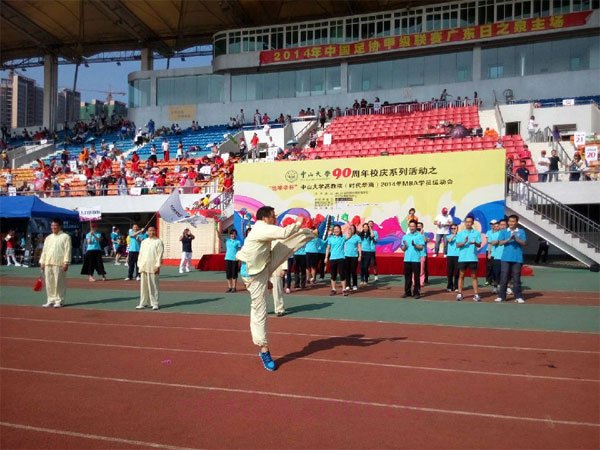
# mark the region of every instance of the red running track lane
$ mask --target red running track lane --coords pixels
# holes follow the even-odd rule
[[[258,366],[256,355],[244,350],[241,317],[218,317],[169,314],[117,313],[60,310],[64,330],[46,321],[58,319],[52,310],[2,307],[2,366],[18,370],[3,370],[2,421],[138,441],[164,443],[186,447],[265,447],[269,448],[362,447],[472,447],[537,448],[592,447],[598,442],[598,380],[588,381],[531,378],[511,379],[507,376],[424,370],[373,365],[350,365],[336,361],[341,357],[360,362],[366,354],[374,360],[403,359],[407,340],[380,342],[367,347],[343,344],[318,350],[316,355],[328,361],[311,359],[315,354],[285,362],[278,373],[270,374]],[[412,336],[425,331],[433,344],[415,343],[425,353],[440,346],[448,347],[448,360],[456,359],[455,352],[478,347],[461,347],[456,330],[468,342],[486,330],[291,319],[274,322],[277,328],[290,329],[277,334],[278,349],[289,354],[305,346],[309,338],[293,331],[300,325],[304,334],[319,334],[331,328],[329,336],[347,336],[354,333],[372,337],[398,337],[399,331]],[[597,358],[597,336],[560,333],[563,352],[552,351],[560,363],[585,364],[585,360],[570,361],[569,357]],[[81,327],[79,341],[109,343],[104,347],[81,344],[5,339],[11,333],[17,332],[15,324],[35,337],[41,335],[52,341],[72,339],[70,327]],[[535,342],[529,337],[548,337],[555,333],[517,332],[490,330],[508,346],[512,336],[532,347],[540,343],[553,345],[552,339]],[[229,354],[139,349],[176,344],[176,349],[216,349]],[[125,337],[114,330],[128,330],[131,348],[113,347]],[[200,319],[203,325],[232,331],[186,330]],[[23,317],[29,313],[42,321],[11,320],[6,316]],[[110,323],[112,319],[124,326],[72,323],[90,321]],[[503,348],[502,360],[511,351]],[[588,425],[569,424],[562,422],[584,422]],[[512,353],[534,352],[523,349]],[[489,348],[491,360],[496,352]]]
[[[600,300],[596,292],[578,292],[540,291],[524,290],[524,296],[527,301],[533,304],[540,304],[590,306],[600,306]],[[184,279],[172,280],[160,280],[161,292],[192,292],[219,293],[225,295],[225,283],[218,281],[188,281]],[[105,290],[116,290],[139,291],[139,282],[114,279],[92,283],[84,279],[71,277],[66,279],[69,288]],[[377,284],[372,284],[366,288],[362,288],[356,293],[351,293],[352,296],[398,300],[400,301],[404,291],[403,285],[386,286],[384,282]],[[421,295],[423,300],[442,301],[455,301],[456,294],[446,292],[442,285],[439,286],[429,286],[422,289]],[[330,292],[329,283],[306,289],[293,290],[290,299],[294,294],[314,296],[328,297]],[[1,277],[2,284],[8,286],[24,287],[31,288],[34,279],[21,277]],[[491,293],[490,287],[481,287],[480,295],[484,302],[493,302],[497,295]],[[228,295],[248,295],[240,282],[238,293]],[[472,296],[472,289],[465,290],[465,298],[470,301]],[[110,298],[108,293],[106,298]]]

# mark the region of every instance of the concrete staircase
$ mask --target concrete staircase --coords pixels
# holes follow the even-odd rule
[[[479,120],[481,128],[484,130],[487,128],[493,129],[499,132],[499,134],[503,134],[496,118],[496,113],[494,109],[479,110]]]
[[[506,199],[506,213],[519,215],[521,225],[584,264],[597,273],[600,269],[600,225],[559,202],[528,184],[518,183],[514,177],[509,185],[509,194]]]

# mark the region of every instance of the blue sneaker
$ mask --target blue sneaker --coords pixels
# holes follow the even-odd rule
[[[272,358],[269,351],[265,352],[259,352],[259,355],[261,358],[264,368],[269,371],[275,371],[276,369],[276,365]]]

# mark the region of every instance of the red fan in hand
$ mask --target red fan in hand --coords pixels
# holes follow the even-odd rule
[[[43,285],[43,281],[42,277],[39,277],[35,282],[33,288],[34,291],[38,292],[42,290]]]

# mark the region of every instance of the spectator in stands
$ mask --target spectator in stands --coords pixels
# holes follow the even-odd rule
[[[254,116],[254,126],[257,127],[261,125],[262,117],[258,109],[256,109]]]
[[[184,153],[182,140],[180,139],[178,143],[176,154],[176,160],[179,162],[183,160],[184,158]]]
[[[499,139],[499,135],[497,131],[488,127],[487,127],[485,131],[483,136],[491,139],[495,141],[496,141]]]
[[[551,155],[549,159],[548,182],[557,181],[558,179],[559,166],[561,162],[557,154],[557,150],[552,150]]]
[[[375,99],[373,105],[373,109],[376,114],[380,112],[381,110],[381,102],[379,98],[380,97],[375,97]]]
[[[571,164],[569,166],[569,181],[582,181],[586,179],[582,175],[586,168],[585,161],[581,158],[581,154],[578,152],[576,152],[573,157]]]
[[[270,117],[267,115],[266,111],[262,117],[262,124],[265,125],[269,124],[270,121]]]
[[[10,166],[10,159],[6,150],[3,150],[1,156],[2,168],[4,169],[8,169]]]
[[[531,159],[531,153],[527,145],[524,145],[522,149],[518,152],[519,159]]]
[[[520,162],[520,167],[517,168],[515,172],[517,183],[517,189],[519,201],[522,202],[525,200],[526,189],[526,185],[528,182],[530,173],[526,166],[527,161],[523,159]]]
[[[151,144],[150,155],[148,159],[149,160],[150,160],[155,164],[158,162],[157,157],[157,151],[156,146],[155,144]]]
[[[118,178],[117,183],[117,187],[118,195],[128,195],[128,191],[127,180],[123,173]]]
[[[146,125],[147,130],[150,138],[151,140],[154,136],[155,132],[155,121],[154,123],[153,119],[150,119]]]
[[[245,125],[246,121],[243,109],[240,109],[240,113],[237,116],[237,123],[238,123],[240,127],[243,127]]]
[[[2,125],[0,128],[2,136],[2,140],[6,142],[9,142],[10,140],[10,132],[6,124],[2,124]]]
[[[442,93],[441,93],[439,98],[439,102],[444,104],[447,102],[447,98],[452,96],[451,94],[447,93],[447,89],[443,89]]]
[[[278,124],[282,124],[282,126],[285,122],[285,118],[282,112],[278,118],[277,117],[277,122]]]
[[[257,157],[258,159],[259,153],[258,149],[259,139],[257,133],[254,133],[250,143],[250,151],[253,162]]]
[[[552,129],[553,147],[553,148],[557,148],[559,144],[561,141],[561,136],[558,126],[554,125]]]
[[[535,136],[539,128],[534,116],[532,115],[529,120],[527,125],[528,135],[528,141],[530,142],[534,142],[535,138]]]
[[[247,144],[244,137],[241,137],[239,143],[239,153],[236,155],[240,157],[240,158],[244,158],[248,150],[247,148]]]
[[[169,142],[167,138],[164,138],[162,144],[161,143],[163,154],[163,160],[166,162],[168,162],[170,158],[170,146]]]
[[[131,163],[131,168],[132,172],[137,173],[139,170],[140,158],[136,151],[134,151],[132,152]]]
[[[325,127],[326,117],[326,113],[325,108],[321,108],[319,112],[319,122],[322,129],[326,128]]]
[[[482,102],[478,96],[478,92],[476,91],[474,91],[473,98],[473,105],[478,107],[481,106]]]
[[[536,163],[536,167],[538,174],[538,182],[546,182],[547,180],[550,163],[550,159],[546,157],[546,150],[542,150],[541,155],[538,159]]]

